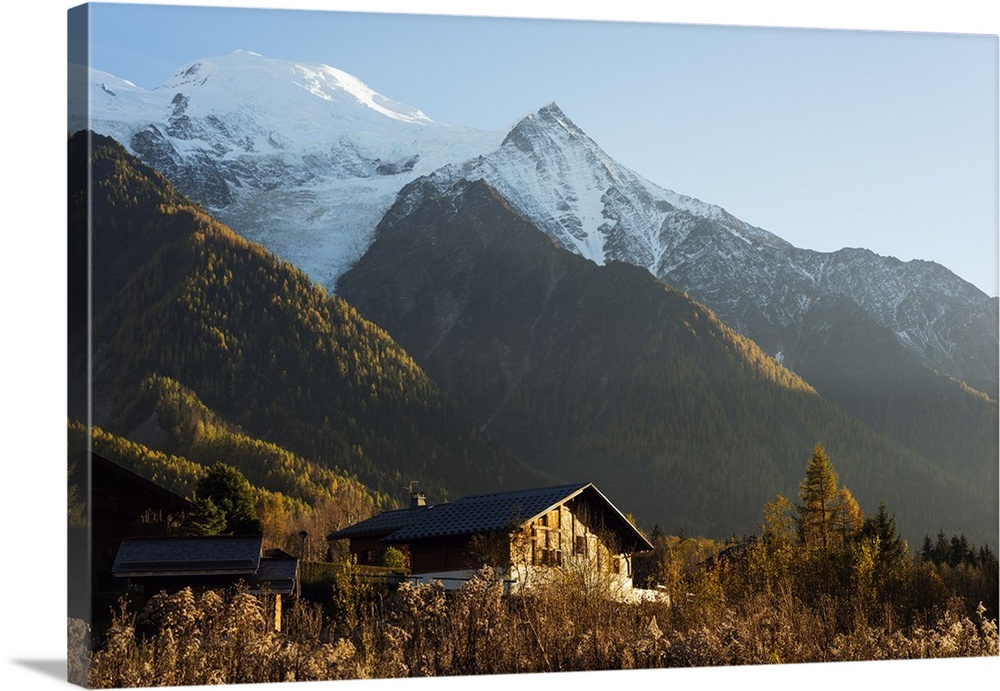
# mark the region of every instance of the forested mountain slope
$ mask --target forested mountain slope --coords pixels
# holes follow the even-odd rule
[[[356,476],[375,491],[398,498],[412,479],[437,500],[472,491],[537,484],[538,476],[525,470],[512,456],[483,438],[449,399],[383,330],[360,317],[350,305],[310,281],[302,272],[242,238],[178,194],[165,179],[130,156],[113,140],[80,132],[69,140],[71,267],[84,257],[88,212],[90,216],[92,259],[92,329],[93,423],[127,438],[148,431],[156,415],[154,401],[142,387],[150,376],[165,377],[189,389],[206,407],[254,438],[280,446],[321,467]],[[86,312],[78,311],[86,296],[71,295],[70,371],[80,377],[87,372]],[[86,419],[85,397],[71,396],[70,418]],[[79,379],[71,382],[71,391],[81,391]]]
[[[882,499],[898,513],[900,525],[913,540],[940,525],[995,541],[996,498],[991,489],[944,470],[875,432],[820,396],[812,387],[717,319],[710,310],[637,267],[612,261],[603,267],[557,246],[485,182],[459,182],[446,192],[416,180],[382,222],[371,250],[338,284],[338,291],[367,317],[383,325],[495,441],[511,446],[524,461],[558,477],[588,477],[648,525],[655,521],[667,529],[725,537],[754,530],[761,522],[761,507],[778,493],[794,497],[811,449],[820,440],[830,452],[842,478],[866,510],[873,511]]]

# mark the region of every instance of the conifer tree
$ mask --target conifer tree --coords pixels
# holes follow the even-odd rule
[[[905,591],[909,550],[907,542],[898,532],[895,515],[888,512],[884,502],[880,502],[878,513],[866,519],[861,534],[862,543],[867,545],[874,559],[874,586],[879,600],[898,604]]]
[[[947,562],[948,556],[950,552],[950,544],[943,530],[939,530],[934,547],[933,556],[934,563],[938,565]]]
[[[849,545],[863,528],[865,518],[860,508],[849,489],[841,486],[834,499],[833,506],[833,524],[837,538],[843,546]]]
[[[932,562],[934,559],[934,547],[929,534],[925,534],[920,552],[922,562]]]
[[[210,536],[223,534],[226,529],[226,517],[223,511],[217,507],[211,498],[196,498],[194,502],[195,508],[188,516],[182,527],[182,532],[187,535],[198,536]]]
[[[797,522],[801,539],[806,546],[826,550],[830,547],[830,536],[834,529],[834,519],[838,489],[838,477],[827,454],[821,444],[817,443],[807,466],[805,478],[801,482],[799,492],[799,503],[796,507]]]
[[[213,465],[206,476],[199,481],[197,489],[197,497],[201,500],[210,500],[225,516],[225,532],[232,534],[260,534],[261,530],[256,511],[255,499],[251,485],[240,470],[232,466],[220,462]]]
[[[877,558],[883,568],[902,563],[906,560],[908,553],[908,546],[906,541],[897,530],[895,514],[889,515],[884,502],[881,502],[877,514],[865,520],[861,533],[862,537],[873,540],[877,539]]]

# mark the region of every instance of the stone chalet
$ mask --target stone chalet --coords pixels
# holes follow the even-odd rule
[[[412,581],[425,582],[439,579],[447,589],[459,588],[483,565],[496,568],[513,592],[560,574],[574,573],[593,583],[599,581],[626,598],[632,591],[632,554],[653,549],[651,543],[591,482],[463,497],[450,503],[428,504],[422,493],[413,493],[410,508],[388,511],[328,535],[328,541],[349,539],[349,550],[360,565],[378,565],[390,546],[406,554]]]

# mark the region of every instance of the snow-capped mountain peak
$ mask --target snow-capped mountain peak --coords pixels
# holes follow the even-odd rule
[[[211,80],[211,87],[220,98],[217,103],[206,98],[201,107],[230,110],[251,105],[294,103],[297,108],[305,107],[315,111],[324,107],[301,96],[308,94],[320,100],[348,107],[354,104],[362,107],[354,117],[375,114],[405,123],[432,124],[432,120],[419,110],[399,103],[380,95],[358,78],[343,71],[327,65],[291,62],[271,59],[249,51],[238,50],[227,55],[195,61],[184,66],[170,79],[154,90],[172,94],[208,85]]]
[[[495,151],[462,164],[440,169],[431,180],[443,196],[461,180],[485,180],[511,202],[515,209],[564,247],[599,264],[614,260],[644,267],[659,278],[701,300],[731,326],[757,341],[766,351],[794,358],[803,318],[823,297],[840,296],[852,300],[930,367],[992,391],[996,390],[997,303],[947,270],[927,262],[902,262],[864,250],[844,250],[827,254],[798,248],[769,232],[737,219],[720,207],[661,188],[616,162],[552,103],[520,120]],[[409,194],[428,194],[413,187]]]
[[[728,226],[735,241],[780,247],[788,245],[782,239],[733,218],[723,208],[662,188],[616,162],[553,102],[517,122],[497,149],[458,168],[437,171],[441,185],[450,186],[457,174],[468,179],[483,179],[507,197],[515,207],[566,248],[602,265],[613,259],[640,265],[659,275],[664,263],[670,264],[670,252],[690,234],[696,218],[710,219]]]
[[[376,92],[359,78],[328,65],[277,60],[244,50],[199,60],[183,65],[169,80],[149,91],[94,68],[76,78],[87,79],[88,107],[71,103],[70,130],[89,128],[116,139],[144,161],[168,176],[177,186],[247,238],[261,242],[331,289],[337,277],[359,258],[369,244],[375,226],[403,185],[448,163],[461,161],[497,147],[504,135],[435,122],[418,109],[397,102]]]

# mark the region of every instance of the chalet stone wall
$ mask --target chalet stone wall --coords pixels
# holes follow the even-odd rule
[[[624,554],[614,539],[612,531],[605,530],[590,517],[597,515],[585,502],[568,502],[531,522],[514,535],[511,548],[512,566],[516,568],[533,567],[559,567],[564,571],[615,576],[628,580],[631,576],[631,563],[628,555]]]

